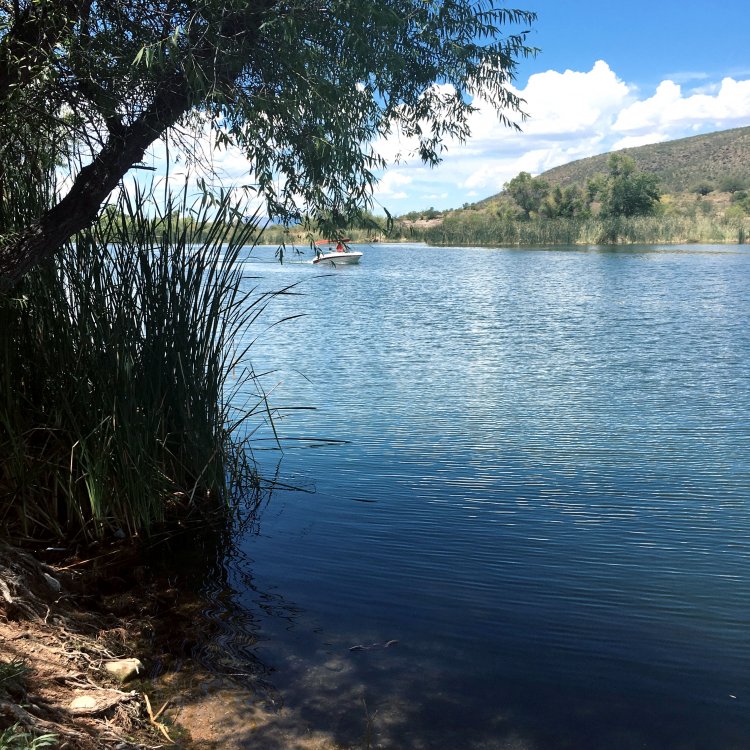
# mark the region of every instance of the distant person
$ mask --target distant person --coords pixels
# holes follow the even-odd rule
[[[343,244],[339,241],[337,244],[336,248],[336,252],[344,252],[344,248]]]

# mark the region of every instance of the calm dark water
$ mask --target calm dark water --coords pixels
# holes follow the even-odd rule
[[[268,442],[258,441],[260,465],[298,490],[275,491],[255,524],[238,542],[242,555],[229,564],[230,582],[253,627],[245,644],[242,617],[228,626],[227,645],[262,662],[275,696],[314,733],[322,733],[344,746],[413,748],[743,748],[750,746],[750,252],[746,246],[527,250],[440,249],[378,245],[366,249],[362,265],[324,273],[307,265],[261,263],[273,253],[259,248],[247,263],[248,285],[271,290],[299,281],[295,295],[276,300],[253,332],[252,360],[276,407],[315,407],[281,412],[275,423],[284,445],[283,457]],[[350,652],[353,645],[383,644],[393,639],[398,645]],[[300,313],[304,316],[272,327],[274,320]]]

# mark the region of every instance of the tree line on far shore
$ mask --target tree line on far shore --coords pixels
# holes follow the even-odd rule
[[[662,193],[657,174],[639,170],[631,156],[614,152],[608,159],[606,173],[595,174],[582,185],[552,184],[542,176],[536,178],[524,171],[505,184],[503,192],[496,197],[449,212],[414,212],[396,221],[396,228],[403,236],[437,245],[498,245],[609,244],[695,242],[718,243],[745,242],[750,234],[750,194],[747,185],[735,178],[721,182],[723,203],[712,199],[713,186],[702,182],[689,194],[670,195]],[[421,226],[417,219],[427,220]]]

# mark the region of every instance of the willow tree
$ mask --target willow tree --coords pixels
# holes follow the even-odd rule
[[[448,138],[466,138],[473,97],[480,95],[495,106],[504,125],[515,125],[523,117],[522,103],[510,87],[519,59],[534,53],[525,40],[535,13],[501,7],[499,0],[183,0],[16,0],[0,4],[0,199],[13,202],[8,173],[24,177],[29,185],[42,176],[41,161],[64,159],[70,173],[67,192],[54,194],[35,215],[0,225],[0,288],[10,288],[28,271],[94,219],[102,202],[157,138],[193,117],[205,118],[218,145],[236,144],[250,158],[258,188],[274,217],[291,219],[303,210],[318,216],[346,212],[368,200],[374,172],[384,165],[370,148],[374,139],[397,129],[417,140],[416,150],[426,163],[436,164]]]

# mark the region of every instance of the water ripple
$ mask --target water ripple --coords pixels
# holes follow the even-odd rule
[[[442,680],[442,691],[455,701],[467,748],[480,741],[490,725],[486,690],[499,694],[519,727],[540,726],[582,748],[594,732],[604,746],[625,747],[620,741],[637,724],[643,747],[725,747],[750,734],[741,713],[750,708],[750,513],[750,253],[677,248],[568,251],[412,249],[384,246],[367,250],[362,266],[316,278],[312,269],[287,268],[270,273],[268,284],[305,277],[305,295],[286,299],[278,316],[302,313],[305,317],[267,331],[252,348],[257,370],[273,370],[285,403],[317,407],[315,411],[291,413],[276,426],[282,435],[344,439],[347,444],[303,450],[290,440],[284,448],[283,471],[313,482],[316,492],[278,494],[259,534],[243,542],[256,561],[254,574],[295,602],[302,614],[289,633],[269,616],[262,624],[278,642],[273,657],[304,642],[357,643],[395,638],[408,645],[410,658],[388,671],[392,687],[417,668]],[[655,714],[653,705],[675,706],[675,716]],[[473,716],[473,730],[459,716]]]

